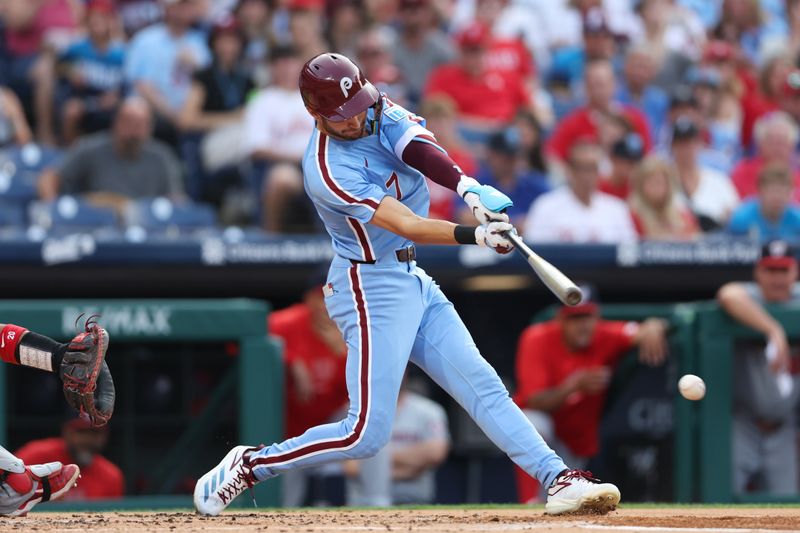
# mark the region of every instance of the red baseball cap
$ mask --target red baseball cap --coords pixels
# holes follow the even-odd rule
[[[290,0],[288,4],[288,9],[294,11],[322,11],[325,6],[324,0]]]
[[[489,44],[491,37],[490,31],[488,29],[485,25],[478,23],[472,23],[461,32],[460,32],[456,38],[457,42],[462,49],[467,48],[486,48]]]
[[[757,266],[769,268],[779,268],[788,269],[793,265],[797,264],[793,249],[786,241],[780,240],[773,240],[766,243],[762,248],[760,259]]]

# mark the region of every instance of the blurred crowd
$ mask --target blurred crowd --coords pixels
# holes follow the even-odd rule
[[[193,224],[256,226],[274,233],[321,231],[304,194],[299,163],[314,125],[303,106],[296,83],[302,63],[320,52],[333,51],[350,56],[373,82],[395,102],[424,117],[430,130],[465,172],[508,193],[515,202],[510,215],[529,241],[618,242],[636,239],[689,240],[714,232],[768,239],[795,239],[800,232],[798,149],[800,110],[800,0],[6,0],[0,8],[0,142],[8,160],[18,151],[30,162],[43,150],[56,155],[36,167],[33,199],[56,210],[63,223],[97,209],[112,211],[114,220],[132,223],[131,205],[147,201],[157,215],[187,209]],[[467,219],[454,193],[430,182],[432,217]],[[66,194],[76,200],[65,207],[57,201]]]

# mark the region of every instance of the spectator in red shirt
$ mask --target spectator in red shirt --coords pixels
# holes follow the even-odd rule
[[[629,197],[631,177],[637,165],[644,156],[644,145],[640,136],[635,133],[629,133],[613,144],[610,155],[611,171],[607,176],[600,180],[598,187],[600,191],[624,200]]]
[[[477,132],[488,132],[498,129],[511,121],[519,110],[529,108],[531,103],[528,93],[522,80],[516,73],[490,68],[487,64],[487,50],[491,43],[489,31],[482,25],[474,24],[465,29],[457,38],[460,48],[460,55],[457,61],[436,68],[432,73],[425,92],[426,96],[443,94],[451,97],[456,104],[462,126]]]
[[[310,281],[302,302],[270,314],[268,328],[271,334],[281,338],[284,342],[285,386],[285,437],[299,436],[311,427],[331,422],[346,405],[348,400],[345,372],[346,360],[346,345],[334,322],[328,316],[324,301],[325,273],[321,271]],[[308,471],[298,470],[296,475],[282,476],[282,506],[293,507],[302,505],[305,501]]]
[[[75,418],[63,423],[61,436],[31,441],[21,447],[15,454],[27,464],[35,464],[59,461],[64,464],[74,463],[80,467],[81,475],[78,485],[63,496],[64,501],[77,501],[97,499],[116,499],[124,496],[124,476],[119,468],[100,454],[106,445],[108,437],[108,427],[94,428],[86,418]]]
[[[613,70],[610,61],[603,59],[594,59],[587,64],[585,72],[585,90],[587,98],[587,104],[566,116],[557,127],[547,146],[548,155],[554,162],[561,163],[566,160],[571,147],[577,140],[588,138],[601,141],[601,122],[603,117],[621,115],[640,136],[644,142],[645,152],[651,149],[651,140],[648,123],[644,115],[634,108],[614,102],[615,83]]]
[[[529,326],[522,334],[519,342],[516,363],[517,392],[514,399],[548,443],[562,458],[582,469],[599,450],[598,430],[607,387],[615,365],[630,348],[638,345],[640,362],[650,365],[661,365],[667,354],[666,332],[668,324],[662,319],[650,318],[640,324],[635,322],[608,321],[601,319],[598,304],[590,287],[584,287],[584,301],[577,306],[561,308],[554,320]],[[520,470],[518,474],[519,501],[526,502],[537,498],[538,482]]]
[[[800,138],[800,130],[791,116],[784,112],[777,111],[764,116],[756,122],[754,130],[754,137],[757,149],[756,155],[742,160],[734,169],[731,177],[741,199],[757,195],[758,174],[765,165],[780,164],[796,168],[796,147]],[[795,169],[793,197],[794,201],[800,200],[800,172]]]

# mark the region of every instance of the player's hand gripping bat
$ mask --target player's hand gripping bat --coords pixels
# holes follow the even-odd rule
[[[513,243],[516,249],[526,260],[540,279],[564,304],[572,306],[579,304],[582,298],[582,294],[579,287],[558,269],[531,250],[523,241],[521,237],[514,230],[505,233],[506,238]]]

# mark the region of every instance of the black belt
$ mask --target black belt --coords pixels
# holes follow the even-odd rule
[[[413,244],[403,248],[395,250],[396,259],[400,262],[408,263],[416,259],[416,249]],[[356,264],[375,264],[377,260],[366,261],[360,260],[350,259],[351,263]]]

